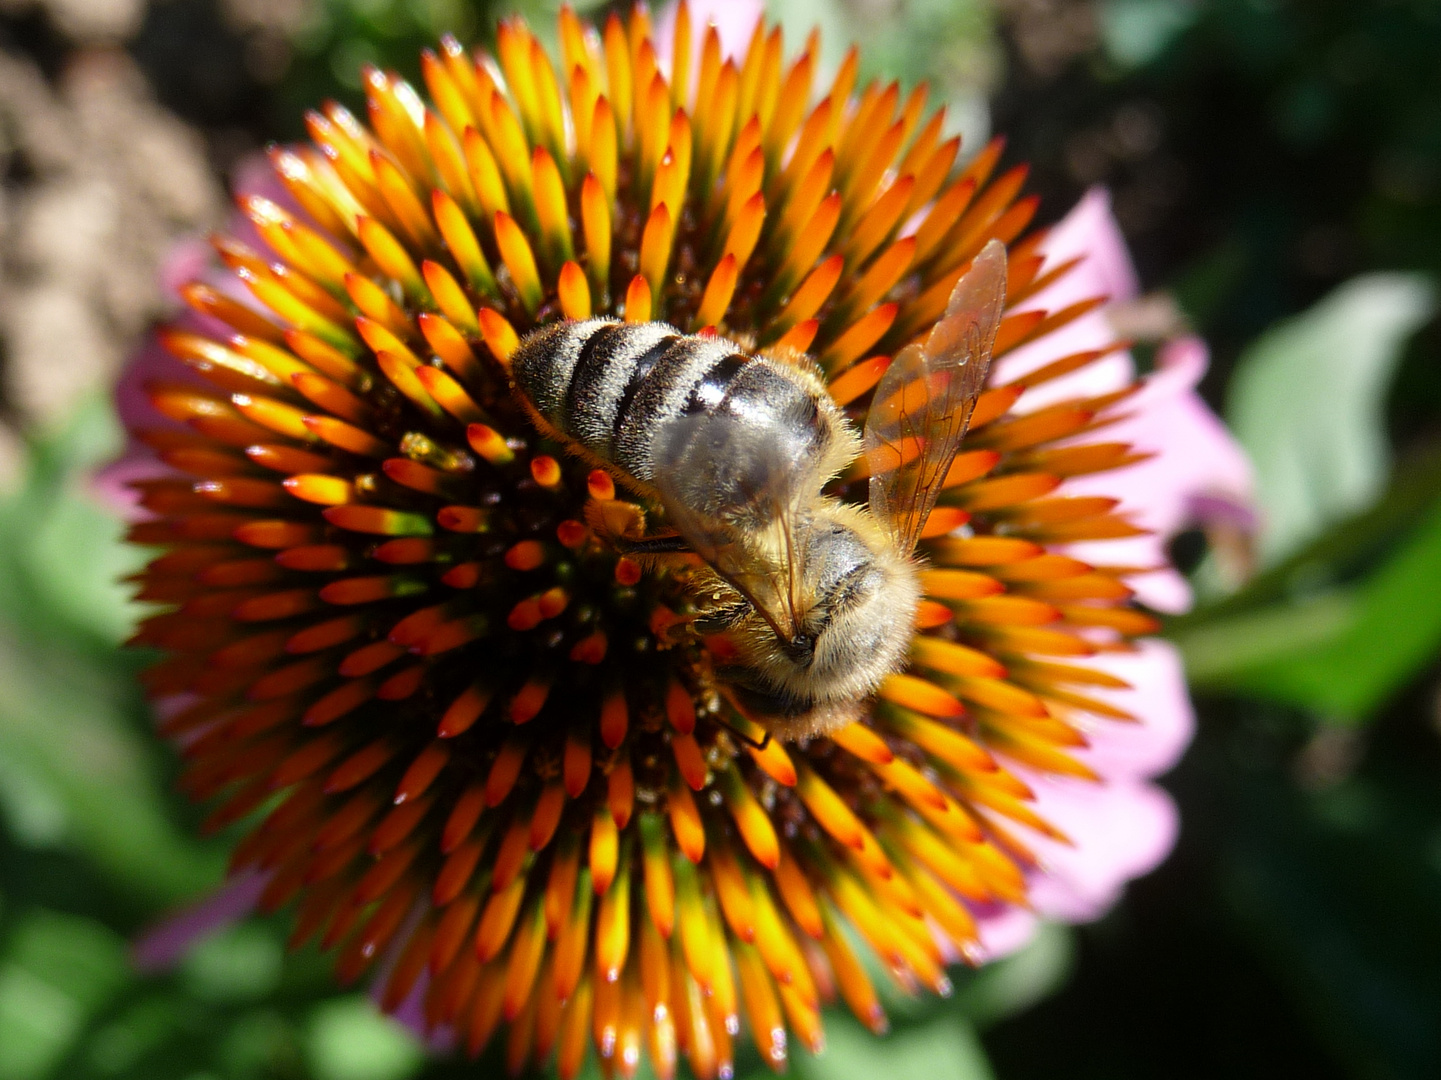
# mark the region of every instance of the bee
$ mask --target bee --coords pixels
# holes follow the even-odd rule
[[[539,428],[585,459],[606,466],[642,497],[659,504],[675,533],[617,541],[623,550],[644,554],[691,552],[705,562],[694,589],[704,611],[697,628],[726,637],[735,656],[718,670],[739,709],[785,741],[830,732],[853,721],[886,676],[904,666],[921,590],[915,545],[952,463],[987,375],[1006,288],[1006,249],[992,240],[956,284],[943,316],[924,340],[901,349],[878,384],[860,436],[835,404],[814,364],[749,352],[725,338],[688,335],[663,322],[628,324],[601,319],[551,324],[527,335],[511,358],[513,378]],[[870,478],[868,508],[827,495],[825,487],[864,454]]]

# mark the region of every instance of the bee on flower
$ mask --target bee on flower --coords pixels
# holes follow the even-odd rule
[[[186,760],[185,791],[213,806],[210,828],[243,827],[231,868],[261,908],[294,907],[293,945],[318,939],[346,983],[378,968],[382,1003],[476,1052],[498,1038],[512,1068],[552,1060],[570,1078],[593,1046],[606,1070],[632,1076],[644,1056],[659,1075],[728,1076],[738,1037],[781,1068],[791,1039],[822,1048],[821,1006],[839,997],[873,1031],[887,1023],[859,945],[906,991],[948,992],[947,964],[986,955],[985,920],[1020,910],[1068,826],[1039,812],[1037,784],[1102,779],[1086,758],[1095,732],[1147,723],[1115,702],[1155,620],[1134,605],[1134,583],[1161,568],[1074,554],[1145,534],[1108,496],[1068,494],[1072,477],[1098,484],[1148,455],[1105,434],[1142,389],[1107,332],[1077,348],[1070,330],[1095,326],[1103,294],[1037,307],[1079,272],[1035,230],[1022,166],[999,172],[999,141],[963,159],[922,89],[859,83],[854,49],[829,85],[818,85],[815,40],[791,55],[779,29],[760,23],[736,59],[681,4],[661,44],[643,8],[593,27],[563,10],[555,59],[520,20],[500,24],[494,58],[448,39],[422,57],[426,96],[394,75],[369,69],[364,119],[331,102],[306,117],[311,143],[270,152],[280,191],[240,196],[248,237],[214,240],[229,274],[181,290],[194,314],[159,333],[172,369],[142,382],[148,411],[128,422],[166,471],[142,481],[132,541],[165,549],[141,576],[140,597],[162,606],[135,638],[166,653],[146,682]]]

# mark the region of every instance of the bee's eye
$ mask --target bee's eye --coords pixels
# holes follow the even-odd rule
[[[814,656],[815,644],[815,636],[802,632],[795,635],[790,641],[783,644],[783,649],[790,658],[801,665],[808,665]]]

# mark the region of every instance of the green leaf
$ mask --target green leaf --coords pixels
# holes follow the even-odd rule
[[[851,1017],[831,1014],[826,1021],[827,1048],[820,1056],[796,1055],[797,1073],[806,1080],[874,1080],[878,1077],[917,1078],[931,1077],[949,1080],[993,1080],[994,1075],[976,1033],[965,1020],[953,1012],[920,1025],[914,1025],[879,1040]]]
[[[1175,37],[1190,26],[1199,15],[1199,5],[1192,0],[1103,0],[1098,9],[1100,36],[1108,57],[1123,68],[1140,67],[1157,58]]]
[[[242,923],[200,942],[184,960],[183,971],[188,990],[202,1000],[222,1002],[257,999],[271,993],[280,982],[284,957],[282,943],[269,928],[253,923]]]
[[[1366,718],[1441,649],[1441,504],[1439,499],[1418,525],[1381,565],[1354,586],[1319,592],[1295,603],[1274,605],[1193,628],[1177,637],[1191,677],[1197,685],[1243,691],[1298,706],[1334,719],[1355,722]]]
[[[381,1015],[367,998],[358,995],[333,1000],[320,1005],[312,1015],[308,1041],[308,1056],[318,1080],[400,1080],[417,1072],[425,1057],[418,1042],[396,1022]]]
[[[60,435],[35,443],[29,449],[27,478],[21,490],[0,504],[0,613],[36,632],[62,634],[80,642],[117,646],[127,635],[143,608],[130,599],[131,589],[121,579],[141,567],[148,557],[144,550],[123,543],[123,524],[99,499],[92,486],[96,472],[119,452],[123,438],[107,401],[97,398],[87,401]]]
[[[1230,386],[1227,419],[1234,433],[1253,458],[1263,519],[1260,553],[1264,562],[1272,562],[1322,532],[1327,525],[1370,504],[1382,490],[1390,467],[1381,407],[1405,341],[1434,310],[1434,290],[1428,279],[1417,274],[1369,274],[1346,283],[1308,311],[1268,330],[1244,352]]]
[[[119,433],[106,403],[98,399],[88,403],[62,435],[32,445],[24,488],[0,504],[0,805],[17,837],[34,845],[66,843],[82,850],[134,894],[157,903],[172,903],[209,887],[221,877],[222,855],[189,839],[171,819],[157,768],[159,746],[143,732],[147,726],[133,677],[137,659],[116,650],[138,613],[119,577],[142,562],[144,554],[121,543],[122,524],[100,504],[91,491],[93,472],[119,447]]]
[[[73,653],[33,645],[0,623],[0,761],[0,785],[18,774],[22,784],[9,790],[9,803],[43,792],[48,813],[58,811],[64,820],[44,822],[55,834],[46,838],[77,846],[132,893],[156,903],[170,903],[193,895],[221,880],[222,853],[187,838],[170,818],[148,746],[130,721],[126,708],[134,691],[114,674]]]
[[[29,1080],[43,1076],[63,1057],[89,1017],[123,985],[128,975],[124,944],[116,935],[92,920],[45,911],[32,912],[13,930],[0,959],[0,1080]]]
[[[961,983],[953,1007],[979,1027],[984,1027],[1030,1007],[1057,991],[1070,977],[1076,962],[1075,931],[1070,927],[1053,923],[1042,923],[1029,944],[1016,953],[985,965],[976,971],[967,982]]]

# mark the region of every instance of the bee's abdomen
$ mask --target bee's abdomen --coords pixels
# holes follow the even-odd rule
[[[645,483],[655,475],[651,449],[656,435],[674,417],[698,409],[709,411],[723,400],[737,373],[754,361],[725,339],[687,336],[667,324],[655,322],[631,324],[591,320],[545,327],[525,339],[512,357],[512,371],[520,388],[549,422],[597,456],[612,462]]]

